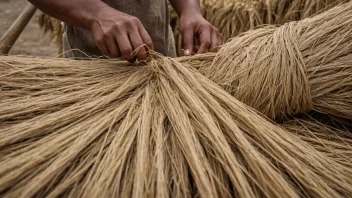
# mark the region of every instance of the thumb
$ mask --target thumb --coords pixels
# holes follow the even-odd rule
[[[184,43],[184,55],[187,56],[191,55],[193,53],[194,37],[194,32],[193,28],[186,28],[183,33]]]

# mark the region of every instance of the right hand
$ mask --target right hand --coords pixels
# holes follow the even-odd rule
[[[103,54],[116,58],[121,56],[129,62],[133,62],[137,59],[132,54],[135,49],[145,44],[148,48],[152,50],[154,49],[152,41],[149,35],[138,18],[124,13],[107,6],[98,11],[93,19],[90,24],[90,29],[94,36],[97,45]],[[138,60],[145,60],[147,57],[147,52],[143,46],[136,54]]]

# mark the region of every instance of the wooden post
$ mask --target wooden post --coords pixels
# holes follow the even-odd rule
[[[34,14],[37,8],[31,4],[27,5],[27,6],[16,20],[6,32],[2,37],[0,40],[0,52],[6,54],[8,53],[22,32]]]

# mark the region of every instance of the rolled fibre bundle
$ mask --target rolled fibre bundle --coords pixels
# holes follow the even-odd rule
[[[279,27],[268,27],[250,31],[234,38],[224,45],[217,54],[210,58],[203,58],[203,66],[198,69],[208,78],[222,87],[236,98],[250,106],[255,108],[269,117],[279,120],[295,114],[306,113],[312,110],[339,118],[351,126],[352,120],[352,1],[331,9],[319,15],[296,22],[291,22]],[[212,64],[206,63],[213,60]]]
[[[84,60],[23,58],[0,56],[0,155],[0,196],[5,197],[112,197],[120,196],[145,197],[276,197],[334,197],[347,196],[352,193],[351,165],[342,163],[341,159],[319,150],[296,134],[285,130],[269,121],[256,111],[233,97],[201,74],[193,67],[176,59],[166,58],[150,52],[152,57],[145,65],[130,66],[126,63],[113,60]]]

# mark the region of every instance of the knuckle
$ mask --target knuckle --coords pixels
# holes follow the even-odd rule
[[[130,23],[134,24],[138,24],[141,23],[139,19],[136,17],[131,17],[129,21],[130,21]]]
[[[213,28],[213,26],[209,23],[205,23],[204,26],[208,28]]]
[[[194,26],[195,24],[193,22],[189,22],[185,24],[186,29],[187,28],[190,28]]]
[[[127,24],[126,22],[118,22],[113,26],[112,30],[113,30],[115,34],[123,34],[125,32]]]
[[[120,29],[126,26],[130,26],[131,22],[129,19],[126,19],[118,23],[118,25],[119,29]]]
[[[119,23],[115,23],[111,26],[110,30],[111,32],[115,32],[120,30],[121,24]]]
[[[103,37],[99,37],[96,39],[96,43],[99,47],[99,45],[103,45],[104,44],[104,40]]]
[[[199,25],[200,29],[208,29],[212,27],[213,26],[209,23],[202,23],[200,24]]]
[[[122,50],[121,48],[121,53],[125,56],[130,56],[132,53],[132,49],[128,48],[123,48]]]
[[[119,21],[114,23],[113,28],[114,30],[118,30],[124,25],[124,21]]]
[[[104,41],[108,40],[110,34],[109,31],[111,30],[108,30],[104,32],[103,33],[101,37],[101,40]]]
[[[149,38],[147,40],[146,38],[145,44],[149,46],[152,46],[153,44],[152,40]]]
[[[211,43],[208,39],[207,41],[204,41],[203,44],[207,47],[208,47],[212,44]]]
[[[103,36],[105,37],[103,38],[107,38],[109,34],[110,35],[113,34],[115,29],[114,27],[116,26],[114,25],[110,27],[105,31]]]

